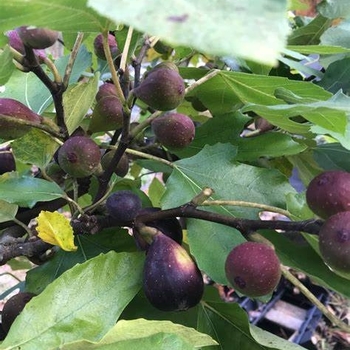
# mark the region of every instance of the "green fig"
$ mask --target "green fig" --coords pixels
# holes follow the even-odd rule
[[[47,28],[40,28],[28,26],[23,26],[16,29],[23,43],[24,44],[34,49],[45,49],[53,45],[57,41],[59,32],[51,30]]]
[[[259,297],[271,293],[276,288],[281,276],[280,262],[274,250],[266,244],[255,242],[245,242],[234,247],[229,254],[225,263],[225,268],[226,276],[231,285],[239,292],[249,297]]]
[[[166,147],[171,148],[175,148],[179,149],[183,148],[187,146],[191,143],[194,138],[195,134],[195,126],[191,118],[186,115],[178,113],[173,112],[169,112],[153,120],[151,124],[152,129],[159,142]]]
[[[91,175],[97,172],[101,167],[100,163],[101,157],[100,150],[98,146],[93,140],[86,136],[73,136],[66,141],[58,150],[58,162],[60,166],[65,172],[73,177],[78,178],[86,177]]]
[[[8,98],[0,98],[0,138],[6,140],[10,140],[18,138],[26,134],[30,130],[31,126],[23,125],[15,122],[17,121],[12,119],[12,118],[24,120],[33,123],[38,124],[42,123],[42,117],[31,110],[26,106],[20,102],[16,100]],[[6,117],[11,117],[11,119]]]
[[[107,60],[104,52],[103,43],[103,36],[104,35],[100,34],[95,37],[93,45],[94,47],[94,52],[97,57],[103,60]],[[117,43],[115,38],[112,34],[108,34],[108,43],[111,53],[112,58],[114,58],[118,56],[120,52],[119,51]]]
[[[334,170],[332,171],[325,171],[314,178],[308,185],[306,193],[306,200],[309,207],[315,214],[325,219],[337,213],[350,210],[350,173],[344,171]]]
[[[147,252],[144,268],[143,277],[143,286],[146,297],[153,306],[162,311],[181,311],[196,306],[200,301],[202,297],[204,289],[204,285],[202,275],[196,264],[192,259],[184,248],[172,239],[162,233],[158,233],[154,238]]]
[[[16,165],[14,157],[12,151],[7,149],[0,149],[0,175],[5,173],[8,172],[15,171],[16,169]]]
[[[125,152],[119,161],[116,168],[114,169],[114,173],[119,176],[124,178],[127,174],[129,170],[129,159]],[[103,170],[107,169],[116,151],[115,150],[111,150],[102,156],[101,163]]]
[[[350,280],[350,211],[344,211],[330,216],[324,223],[319,232],[319,247],[321,255],[325,263],[336,273]]]
[[[156,67],[146,75],[145,79],[141,83],[140,85],[133,90],[134,96],[138,98],[153,109],[164,111],[172,110],[173,109],[180,105],[184,98],[185,92],[185,85],[183,80],[177,70],[170,68],[163,63],[162,67]]]

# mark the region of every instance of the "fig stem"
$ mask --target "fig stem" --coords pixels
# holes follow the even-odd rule
[[[291,273],[287,267],[281,265],[282,275],[303,293],[305,297],[309,299],[311,303],[313,303],[322,313],[326,317],[335,325],[345,332],[350,333],[350,326],[347,325],[328,310],[326,306],[321,303],[314,294],[312,294],[310,290],[305,286]]]
[[[190,206],[191,205],[195,207],[202,205],[206,202],[209,197],[214,194],[214,190],[208,187],[204,187],[201,192],[194,197],[190,202]]]
[[[248,207],[262,209],[265,211],[274,212],[285,216],[290,218],[291,214],[289,211],[277,207],[266,205],[264,204],[251,202],[230,200],[206,200],[200,205],[207,206],[233,206]]]
[[[185,89],[185,95],[187,94],[196,88],[200,85],[206,82],[217,75],[222,71],[217,69],[216,69],[207,74],[198,80],[196,81]]]
[[[130,46],[133,33],[133,27],[129,27],[128,30],[126,39],[123,50],[120,65],[120,69],[121,67],[122,71],[125,71],[127,62],[128,54]]]
[[[134,128],[130,133],[130,136],[133,140],[133,138],[137,137],[138,134],[149,125],[150,125],[153,120],[162,114],[162,112],[161,111],[157,111],[153,113],[146,119]]]
[[[49,68],[52,73],[54,77],[54,82],[58,84],[62,84],[62,78],[59,73],[55,65],[48,57],[45,57],[42,59],[44,64]]]
[[[133,149],[127,148],[126,151],[126,153],[137,156],[143,158],[157,161],[164,164],[170,166],[168,167],[174,168],[174,164],[171,162],[165,159],[149,154],[139,151]]]
[[[140,83],[141,77],[141,64],[148,50],[151,46],[151,42],[148,36],[144,37],[144,42],[141,48],[137,57],[132,61],[132,65],[134,68],[134,88],[138,87]]]

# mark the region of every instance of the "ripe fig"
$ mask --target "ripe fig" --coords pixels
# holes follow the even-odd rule
[[[306,198],[307,203],[311,210],[317,215],[325,219],[334,214],[344,211],[350,210],[350,173],[344,171],[335,170],[331,171],[325,171],[314,178],[307,187]]]
[[[177,70],[168,67],[163,64],[163,66],[158,68],[156,67],[146,75],[145,79],[141,83],[140,85],[133,90],[134,96],[138,98],[152,108],[161,111],[167,111],[175,108],[183,101],[185,93],[185,85],[183,80]]]
[[[86,136],[73,136],[68,139],[58,150],[58,162],[61,168],[68,174],[76,178],[81,178],[89,176],[96,172],[101,167],[100,163],[101,157],[100,150],[97,144],[93,140]]]
[[[6,34],[9,40],[9,46],[10,46],[22,54],[26,53],[25,52],[24,46],[22,41],[18,34],[17,30],[11,30],[6,33]]]
[[[42,117],[31,110],[26,106],[20,102],[16,100],[8,98],[0,98],[0,138],[6,140],[10,140],[18,138],[24,135],[30,130],[31,126],[22,125],[6,117],[10,117],[27,121],[32,123],[39,124],[42,122]]]
[[[16,29],[23,43],[24,44],[34,49],[45,49],[53,45],[57,41],[58,37],[58,32],[51,30],[47,28],[40,28],[28,26],[23,26]]]
[[[129,170],[129,160],[128,156],[124,153],[117,165],[117,166],[114,170],[115,174],[121,177],[125,177],[127,174]],[[115,150],[112,150],[103,155],[103,156],[101,160],[101,164],[103,169],[105,170],[109,165],[115,153]]]
[[[129,190],[121,190],[111,194],[107,199],[106,203],[106,207],[108,214],[116,220],[122,222],[127,222],[132,220],[136,217],[137,213],[141,210],[142,204],[141,200],[136,194]]]
[[[178,113],[173,112],[169,112],[153,120],[151,124],[153,132],[161,144],[169,148],[175,148],[179,149],[183,148],[187,146],[191,143],[194,138],[195,134],[195,126],[191,118],[186,115]]]
[[[266,244],[255,242],[245,242],[233,248],[226,259],[225,268],[226,276],[231,285],[239,292],[249,297],[259,297],[271,293],[276,288],[281,276],[280,262],[274,250]]]
[[[108,96],[117,96],[115,85],[111,83],[105,83],[100,86],[98,91],[96,95],[96,101],[98,102],[102,99]]]
[[[14,171],[16,170],[16,166],[14,157],[11,150],[4,149],[0,149],[0,175],[5,173],[8,172]]]
[[[324,223],[319,232],[319,246],[321,255],[325,263],[336,273],[350,280],[350,211],[344,211],[330,216]]]
[[[162,219],[154,221],[148,221],[144,224],[157,229],[167,236],[174,240],[176,242],[181,245],[182,243],[183,235],[182,228],[177,218],[173,217],[175,218]],[[149,244],[145,241],[139,231],[138,231],[136,227],[133,230],[133,236],[135,240],[137,247],[141,250],[146,250],[149,248]],[[137,215],[143,215],[149,213],[156,212],[161,210],[161,208],[155,207],[147,207],[149,208],[144,208],[139,211]]]
[[[94,52],[97,57],[103,60],[106,60],[106,58],[103,47],[103,36],[104,35],[100,34],[95,37],[93,45],[94,47]],[[114,59],[120,53],[118,47],[115,37],[112,34],[108,34],[108,43],[111,53],[111,55]]]
[[[154,238],[147,252],[144,268],[143,277],[143,286],[146,297],[153,306],[163,311],[180,311],[185,310],[198,304],[203,296],[204,286],[202,275],[196,264],[183,247],[167,236],[162,233],[158,233]]]
[[[5,304],[2,311],[2,327],[5,332],[8,333],[12,324],[16,318],[22,311],[27,303],[35,296],[35,294],[27,292],[19,292],[19,293],[11,297]]]

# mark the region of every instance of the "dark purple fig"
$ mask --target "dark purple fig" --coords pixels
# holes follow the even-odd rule
[[[100,34],[95,37],[94,43],[93,43],[95,55],[99,58],[103,60],[107,60],[104,52],[103,43],[103,36],[104,35]],[[108,43],[111,53],[112,58],[115,58],[120,53],[118,47],[115,37],[112,34],[108,34]]]
[[[337,213],[350,210],[350,173],[343,171],[333,170],[335,171],[325,171],[314,178],[307,187],[306,196],[306,200],[309,207],[315,214],[325,219]]]
[[[137,195],[131,191],[127,190],[121,190],[111,194],[107,199],[106,204],[107,213],[116,220],[120,222],[128,222],[133,220],[141,209],[142,205],[141,199]]]
[[[125,177],[127,174],[129,170],[129,159],[125,152],[119,161],[114,171],[115,174],[121,177]],[[116,151],[114,150],[108,152],[104,155],[103,156],[101,160],[101,163],[103,170],[107,169]]]
[[[259,117],[255,119],[254,124],[256,129],[261,131],[259,132],[262,133],[275,129],[274,128],[276,127],[273,125],[265,119],[261,117]]]
[[[324,223],[319,232],[319,246],[321,255],[325,263],[336,273],[350,280],[350,211],[344,211],[330,216]]]
[[[8,172],[14,171],[16,170],[16,166],[14,157],[11,150],[1,149],[0,150],[0,175],[5,173]]]
[[[75,136],[70,138],[59,148],[58,153],[58,162],[60,166],[65,172],[73,177],[77,178],[81,178],[89,176],[97,172],[101,167],[100,163],[101,159],[100,149],[96,143],[90,138],[86,136]]]
[[[231,285],[239,292],[249,297],[258,297],[266,295],[274,291],[281,277],[280,261],[275,252],[271,247],[266,244],[255,242],[245,242],[233,248],[226,259],[225,268],[226,276]]]
[[[108,96],[117,96],[116,88],[114,84],[110,83],[105,83],[100,86],[98,91],[96,95],[96,100],[97,102],[104,98]]]
[[[12,324],[16,318],[22,311],[28,302],[36,295],[32,293],[26,292],[19,292],[19,293],[11,297],[5,304],[2,311],[2,327],[5,332],[8,333]]]
[[[57,41],[59,32],[51,30],[47,28],[42,28],[27,26],[23,26],[16,29],[24,45],[26,45],[34,49],[45,49],[53,45]]]
[[[194,138],[195,134],[195,126],[191,118],[186,115],[178,113],[173,112],[169,112],[153,120],[151,124],[154,133],[160,143],[166,147],[171,148],[175,148],[179,149],[183,148],[187,146],[191,143]]]
[[[18,138],[26,134],[30,130],[31,126],[22,125],[5,117],[10,117],[27,121],[32,123],[39,124],[42,122],[42,117],[31,110],[26,106],[20,102],[16,100],[8,98],[0,98],[0,138],[6,140],[10,140]]]
[[[162,67],[158,68],[156,67],[147,74],[145,78],[138,87],[133,90],[134,96],[138,98],[153,109],[164,111],[172,110],[178,106],[183,101],[185,93],[185,85],[183,80],[177,70],[164,66],[165,62]]]
[[[9,46],[10,46],[22,54],[26,53],[25,52],[24,46],[22,41],[18,34],[17,30],[11,30],[6,33],[6,34],[9,40]]]
[[[183,247],[167,236],[159,232],[154,238],[147,252],[144,268],[143,277],[143,286],[146,297],[153,306],[162,311],[181,311],[196,306],[200,301],[202,297],[204,289],[204,285],[202,275],[196,264]]]
[[[157,229],[167,236],[174,240],[176,242],[181,245],[182,243],[183,235],[182,228],[177,218],[173,217],[175,218],[170,218],[151,221],[146,221],[144,225],[152,227]],[[146,250],[149,248],[149,244],[143,238],[139,231],[138,231],[136,227],[133,230],[133,236],[135,240],[136,244],[140,250]],[[137,215],[142,215],[157,212],[161,210],[161,208],[155,207],[142,208]]]

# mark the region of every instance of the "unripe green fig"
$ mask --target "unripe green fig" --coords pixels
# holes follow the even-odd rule
[[[274,250],[269,246],[267,244],[255,242],[245,242],[233,248],[226,259],[225,266],[226,277],[234,289],[243,294],[249,297],[259,297],[273,292],[280,280],[281,274],[280,262]]]
[[[153,109],[164,111],[172,110],[178,106],[183,101],[185,93],[185,85],[183,80],[178,71],[170,67],[170,68],[163,63],[163,67],[156,67],[147,74],[145,78],[138,87],[136,87],[133,91],[134,96],[138,98]]]
[[[0,138],[6,140],[10,140],[18,138],[26,134],[30,130],[31,126],[22,125],[13,120],[9,120],[11,119],[5,117],[10,117],[26,121],[37,124],[40,124],[43,120],[41,116],[35,113],[26,106],[20,102],[16,100],[8,98],[0,98]]]
[[[129,190],[121,190],[111,194],[107,199],[106,204],[107,213],[116,220],[120,222],[126,222],[131,221],[135,218],[137,214],[142,208],[142,203],[140,198],[136,194]]]
[[[16,166],[15,161],[13,154],[11,150],[4,149],[0,149],[0,175],[5,173],[8,172],[14,171],[16,170]]]
[[[196,306],[200,301],[202,297],[204,289],[204,285],[202,275],[196,264],[192,259],[184,248],[173,240],[162,233],[158,233],[153,239],[146,256],[143,275],[143,286],[146,297],[153,306],[162,311],[181,311]]]
[[[321,255],[325,263],[336,273],[350,280],[350,211],[344,211],[330,216],[324,223],[319,232],[319,247]]]
[[[171,148],[175,148],[179,149],[183,148],[187,146],[191,143],[194,138],[195,134],[195,126],[191,118],[186,115],[178,113],[173,112],[169,112],[153,120],[151,124],[152,129],[159,142],[166,147]]]
[[[51,30],[47,28],[40,28],[28,26],[23,26],[16,29],[24,45],[26,45],[34,49],[45,49],[53,45],[57,41],[58,37],[58,32]]]
[[[94,52],[97,57],[103,60],[107,60],[104,52],[103,43],[103,36],[104,35],[100,34],[95,37],[93,45],[94,47]],[[111,34],[108,34],[108,43],[111,53],[112,58],[115,58],[120,53],[118,47],[115,37]]]
[[[306,196],[306,200],[309,207],[315,214],[325,219],[337,213],[350,210],[350,173],[344,171],[334,170],[332,171],[325,171],[314,178],[307,187]]]
[[[145,225],[151,227],[156,228],[164,234],[172,239],[176,242],[181,245],[182,243],[183,235],[182,228],[177,218],[173,217],[174,218],[170,218],[150,221],[145,222]],[[149,247],[149,245],[143,237],[136,227],[133,230],[133,236],[135,240],[137,247],[141,250],[147,250]],[[137,215],[145,215],[145,214],[157,212],[161,210],[161,208],[155,207],[147,207],[149,208],[144,208],[139,211]]]
[[[35,295],[35,294],[27,292],[19,292],[19,293],[11,297],[5,304],[2,311],[2,327],[5,332],[8,333],[12,324],[16,318],[22,311],[26,305]]]
[[[124,178],[127,174],[129,170],[129,160],[128,156],[124,153],[118,163],[116,168],[114,169],[114,173],[119,176]],[[102,156],[101,163],[103,170],[107,169],[116,151],[117,150],[111,150]]]
[[[77,178],[81,178],[89,176],[93,174],[101,168],[100,162],[101,158],[100,150],[97,144],[90,138],[86,136],[73,136],[68,139],[58,150],[58,162],[60,166],[65,172],[73,177]]]

